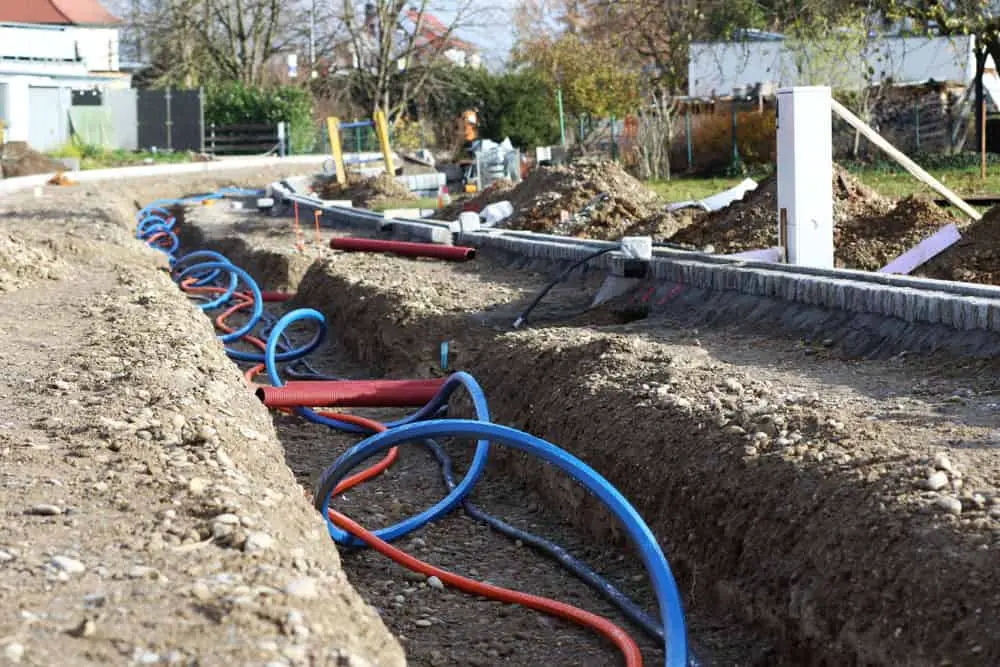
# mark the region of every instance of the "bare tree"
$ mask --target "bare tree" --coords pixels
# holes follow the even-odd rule
[[[358,12],[352,0],[343,0],[343,23],[354,56],[355,74],[359,89],[373,111],[381,110],[394,119],[429,88],[433,79],[441,73],[441,68],[452,64],[450,58],[466,46],[455,34],[459,29],[476,26],[478,21],[487,21],[493,9],[476,0],[456,0],[433,7],[428,0],[380,0],[366,2],[362,11]],[[435,11],[446,12],[452,18],[445,23],[436,17]]]

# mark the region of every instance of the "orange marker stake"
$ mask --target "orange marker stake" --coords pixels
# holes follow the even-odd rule
[[[304,252],[304,246],[302,242],[302,236],[299,221],[299,206],[297,202],[294,202],[294,229],[296,242],[295,246],[300,252]]]
[[[321,242],[320,225],[321,211],[318,210],[314,211],[315,221],[315,234],[316,252],[318,258],[321,253]]]

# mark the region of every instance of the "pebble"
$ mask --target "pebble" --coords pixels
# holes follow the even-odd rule
[[[950,473],[954,473],[954,469],[947,455],[942,452],[938,452],[934,457],[934,465],[938,470],[942,470]]]
[[[194,477],[188,483],[188,489],[191,494],[196,495],[200,495],[205,492],[210,484],[210,481],[204,478]]]
[[[4,647],[4,654],[7,659],[8,660],[13,663],[19,663],[23,657],[25,652],[25,648],[21,643],[13,642]]]
[[[930,474],[925,481],[924,487],[933,491],[937,491],[947,486],[949,481],[947,474],[939,470]]]
[[[741,393],[743,390],[743,385],[739,381],[734,378],[727,378],[724,382],[724,387],[729,391],[733,393]]]
[[[223,467],[228,469],[234,467],[234,463],[227,453],[224,450],[220,449],[216,453],[216,458],[219,464]]]
[[[411,581],[421,582],[426,580],[426,576],[422,573],[416,572],[410,570],[406,570],[403,574],[404,579]]]
[[[274,543],[274,539],[266,533],[262,532],[251,532],[247,537],[243,548],[245,553],[252,553],[270,549]]]
[[[38,504],[33,506],[28,510],[28,514],[42,516],[55,516],[63,514],[63,509],[56,505],[50,504]]]
[[[8,551],[0,550],[0,563],[8,562],[14,560],[15,556]]]
[[[127,576],[132,579],[137,579],[150,578],[155,579],[159,578],[159,572],[155,568],[137,565],[130,568],[127,572]]]
[[[315,580],[310,578],[303,578],[290,581],[285,588],[285,592],[290,596],[306,599],[317,599],[319,595]]]
[[[940,496],[935,502],[936,506],[949,514],[958,515],[962,513],[962,505],[959,499],[951,496]]]
[[[394,601],[401,604],[405,602],[406,599],[404,595],[399,594],[401,595],[397,595],[394,597]]]
[[[419,619],[415,622],[415,626],[424,628],[429,627],[433,624],[429,619]]]
[[[61,571],[71,574],[76,574],[83,573],[86,569],[85,565],[79,560],[65,556],[54,556],[50,561],[52,566]]]
[[[443,582],[436,576],[430,576],[427,580],[427,584],[432,588],[439,590],[443,590],[444,586]]]

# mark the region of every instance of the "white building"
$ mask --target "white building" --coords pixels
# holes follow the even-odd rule
[[[28,2],[0,2],[0,120],[5,124],[5,141],[26,141],[37,150],[50,150],[69,140],[69,118],[73,92],[130,88],[130,76],[119,72],[118,19],[111,15],[95,0],[32,0]]]
[[[759,85],[766,91],[793,85],[828,85],[845,88],[860,88],[867,80],[878,82],[890,80],[896,84],[912,84],[930,81],[971,84],[975,74],[974,37],[968,36],[946,36],[924,37],[889,36],[871,40],[865,53],[846,54],[810,52],[816,47],[798,46],[780,35],[769,33],[746,34],[743,40],[731,42],[691,43],[688,72],[689,96],[697,98],[732,95],[735,91],[752,89]],[[990,59],[984,81],[988,96],[994,104],[1000,100],[1000,82]],[[875,69],[873,76],[865,77],[866,65]]]

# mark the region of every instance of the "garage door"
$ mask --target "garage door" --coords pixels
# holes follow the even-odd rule
[[[63,105],[61,92],[59,88],[49,87],[29,87],[29,144],[36,150],[43,151],[55,149],[66,142],[68,133],[67,128],[68,122],[66,110]]]

